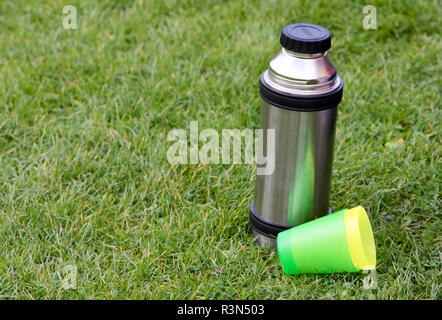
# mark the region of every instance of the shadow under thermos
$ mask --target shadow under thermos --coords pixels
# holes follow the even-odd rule
[[[328,214],[330,210],[329,204],[335,130],[338,105],[342,100],[343,81],[338,75],[336,69],[328,58],[327,51],[331,45],[331,36],[329,31],[321,26],[303,23],[295,23],[283,28],[280,40],[283,48],[270,62],[267,70],[263,72],[260,78],[260,94],[262,98],[261,128],[263,132],[262,149],[273,152],[273,161],[272,170],[261,174],[257,171],[255,191],[255,198],[250,210],[250,221],[254,236],[258,244],[264,247],[276,247],[276,237],[279,232]],[[266,143],[269,130],[273,132],[274,146],[267,148]]]

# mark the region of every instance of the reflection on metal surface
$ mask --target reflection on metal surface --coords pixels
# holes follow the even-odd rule
[[[269,64],[269,69],[265,71],[263,77],[265,82],[270,86],[276,90],[287,93],[300,96],[307,95],[323,94],[334,90],[340,86],[342,79],[338,76],[335,68],[328,58],[327,53],[313,54],[302,54],[289,51],[283,48],[278,55],[271,60]]]
[[[327,214],[329,206],[329,193],[331,176],[337,107],[317,112],[299,112],[278,108],[263,101],[262,106],[262,117],[261,128],[275,128],[275,166],[273,174],[265,176],[256,176],[255,201],[255,211],[265,221],[282,225],[293,226]]]
[[[288,213],[288,225],[297,225],[309,220],[312,214],[314,191],[314,180],[315,176],[314,167],[314,158],[312,140],[312,134],[307,133],[304,141],[299,145],[297,158],[300,160],[295,165],[292,178],[291,177],[292,184],[289,196]]]

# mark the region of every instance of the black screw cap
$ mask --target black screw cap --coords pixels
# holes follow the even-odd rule
[[[296,23],[285,26],[282,31],[280,39],[280,42],[283,47],[291,51],[302,53],[307,53],[311,54],[325,52],[331,47],[331,34],[327,29],[318,25],[303,23]]]

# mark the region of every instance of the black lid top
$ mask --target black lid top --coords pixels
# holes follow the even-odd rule
[[[305,23],[294,23],[296,24],[291,24],[284,27],[281,34],[280,42],[283,47],[291,51],[302,53],[319,53],[327,51],[331,46],[331,33],[325,28],[317,25]]]

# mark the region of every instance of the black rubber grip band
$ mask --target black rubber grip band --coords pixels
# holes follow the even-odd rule
[[[263,75],[261,75],[260,84],[260,94],[263,100],[274,106],[285,109],[296,111],[310,112],[315,111],[319,111],[334,108],[342,101],[343,85],[342,80],[339,87],[326,95],[315,96],[297,97],[281,93],[269,87],[263,80]]]
[[[273,238],[277,236],[279,232],[285,231],[286,230],[292,228],[292,226],[285,226],[269,223],[265,221],[258,217],[254,211],[254,210],[253,202],[250,208],[250,224],[253,229],[258,232],[268,237],[272,237]]]

